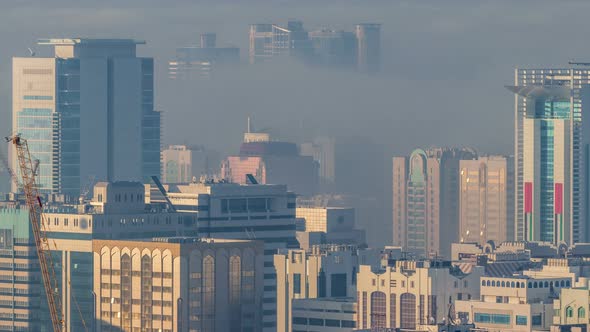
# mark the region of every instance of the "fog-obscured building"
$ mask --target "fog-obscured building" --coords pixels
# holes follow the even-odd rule
[[[320,137],[309,143],[304,143],[300,145],[300,152],[302,156],[311,156],[319,165],[319,174],[320,184],[325,187],[326,186],[333,185],[336,179],[335,150],[335,140],[327,137]]]
[[[328,207],[308,206],[304,206],[296,208],[296,216],[304,221],[304,230],[297,233],[297,237],[303,249],[312,244],[348,244],[361,246],[366,245],[365,231],[358,229],[355,225],[355,210],[352,208]],[[312,240],[317,233],[320,236],[318,240]]]
[[[310,65],[346,68],[355,68],[361,72],[374,73],[379,71],[381,59],[381,24],[369,23],[355,25],[354,31],[350,32],[325,28],[309,31],[304,28],[301,21],[290,20],[285,27],[277,24],[251,24],[249,32],[249,59],[251,64],[262,62],[276,56],[292,56]]]
[[[175,58],[168,63],[169,78],[176,79],[209,78],[216,66],[235,65],[239,63],[240,59],[240,48],[231,46],[223,47],[217,47],[217,38],[215,33],[204,33],[200,35],[200,41],[198,46],[189,46],[177,48]]]
[[[160,113],[154,110],[154,66],[152,58],[137,57],[136,47],[146,42],[129,39],[92,39],[67,38],[63,39],[41,39],[37,44],[54,46],[55,57],[26,57],[12,58],[13,103],[12,132],[19,133],[28,140],[31,155],[40,161],[38,171],[37,182],[42,193],[60,193],[78,196],[83,187],[91,186],[90,179],[97,181],[143,181],[154,175],[160,175]],[[12,158],[11,169],[18,170],[16,158]],[[13,191],[17,191],[14,184]]]
[[[147,331],[262,331],[263,263],[264,252],[262,242],[258,241],[174,237],[170,238],[157,238],[147,241],[96,240],[92,242],[93,260],[94,293],[98,295],[95,314],[98,319],[96,331],[130,330]]]
[[[202,176],[211,177],[217,174],[220,161],[220,157],[218,153],[201,146],[171,145],[168,148],[162,151],[162,182],[167,183],[187,183],[198,179]]]
[[[317,192],[319,184],[319,167],[313,157],[300,155],[297,145],[289,142],[273,141],[267,133],[252,133],[249,129],[245,136],[238,155],[229,156],[222,162],[221,171],[221,177],[235,183],[244,184],[248,181],[247,174],[252,174],[259,184],[285,184],[291,190],[300,195],[312,195]]]

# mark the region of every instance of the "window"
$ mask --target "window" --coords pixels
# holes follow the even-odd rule
[[[573,308],[569,306],[566,309],[566,317],[570,318],[573,317]]]
[[[339,320],[329,319],[325,319],[325,326],[334,327],[340,327],[340,322]]]
[[[581,307],[578,310],[578,318],[585,318],[585,308]]]
[[[309,318],[309,325],[316,326],[324,326],[324,321],[323,319],[313,318]]]
[[[347,295],[347,277],[346,273],[341,273],[337,274],[332,274],[331,277],[331,297],[346,297]]]
[[[293,317],[293,321],[292,319],[293,324],[303,325],[307,325],[307,318],[299,317]]]
[[[371,327],[378,328],[386,328],[386,295],[382,292],[376,291],[371,294]]]
[[[355,328],[356,327],[356,323],[355,321],[343,320],[341,322],[341,327],[351,328]]]
[[[517,315],[516,318],[516,325],[520,325],[525,326],[527,325],[527,316],[523,316]]]
[[[535,315],[531,316],[531,321],[533,326],[541,326],[542,324],[542,317],[539,313],[538,315]]]
[[[301,274],[297,273],[296,272],[293,276],[293,288],[294,294],[301,294]]]
[[[503,325],[509,325],[510,323],[510,315],[502,314],[497,314],[479,313],[475,313],[474,316],[474,322],[479,323],[485,323]]]

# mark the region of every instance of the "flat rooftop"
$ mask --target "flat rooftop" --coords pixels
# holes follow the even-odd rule
[[[43,39],[38,39],[37,44],[40,45],[55,45],[59,46],[68,45],[126,45],[131,44],[135,45],[146,44],[145,40],[127,39],[111,39],[89,38],[41,38]]]

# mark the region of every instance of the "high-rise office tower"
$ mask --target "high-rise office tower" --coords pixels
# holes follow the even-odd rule
[[[573,67],[568,69],[515,69],[515,86],[508,87],[515,95],[515,235],[517,240],[560,242],[573,243],[587,241],[590,228],[587,226],[590,201],[587,183],[590,179],[588,157],[590,144],[590,117],[584,115],[584,109],[590,101],[590,70]]]
[[[41,39],[38,44],[55,46],[55,57],[29,57],[13,58],[13,132],[19,133],[28,140],[31,154],[40,161],[38,177],[41,192],[79,195],[82,187],[91,185],[89,181],[143,180],[160,173],[160,113],[154,110],[153,58],[136,57],[136,45],[146,42],[127,39]],[[12,168],[17,169],[16,158],[12,159]]]
[[[459,237],[460,242],[473,242],[483,245],[490,240],[496,243],[512,240],[514,227],[513,223],[512,194],[513,175],[511,171],[512,167],[512,158],[501,156],[487,156],[472,160],[460,160],[460,185],[459,206],[460,210]]]
[[[458,241],[459,217],[459,160],[476,158],[476,153],[470,149],[444,148],[433,148],[426,151],[419,149],[413,151],[409,157],[393,157],[393,232],[394,244],[419,256],[440,255],[448,257],[450,255],[451,243]]]
[[[370,23],[366,23],[364,24],[357,24],[355,28],[355,32],[357,40],[357,66],[360,71],[372,73],[379,71],[381,59],[381,28],[380,24]]]

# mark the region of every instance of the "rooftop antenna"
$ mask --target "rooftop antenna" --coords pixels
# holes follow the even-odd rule
[[[36,55],[35,51],[31,48],[28,48],[29,53],[31,57],[34,57]]]
[[[250,117],[247,117],[247,133],[251,133],[251,121]]]

